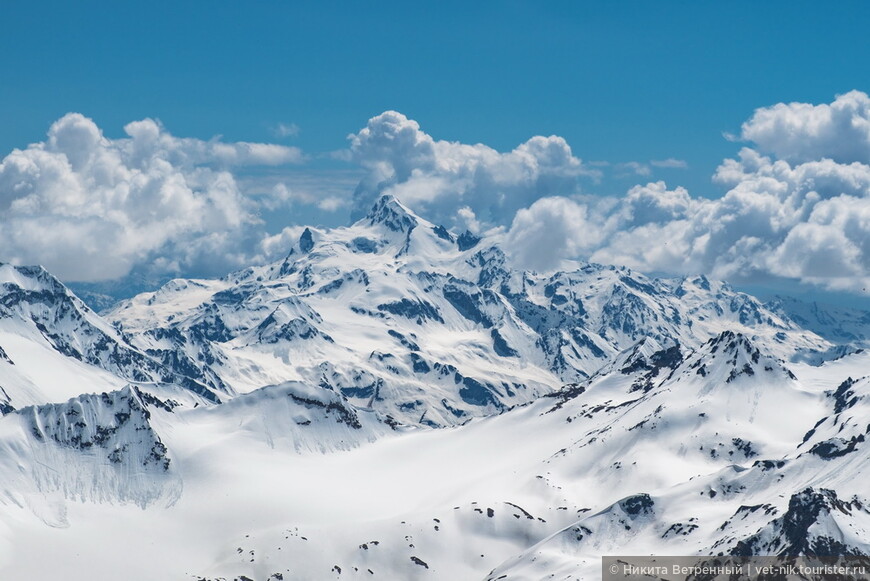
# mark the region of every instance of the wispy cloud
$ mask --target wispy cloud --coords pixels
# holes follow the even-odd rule
[[[678,169],[688,169],[688,163],[684,160],[672,158],[662,160],[653,160],[649,162],[651,166],[659,168]]]
[[[300,127],[294,123],[277,123],[272,129],[272,134],[279,138],[296,137],[300,132]]]
[[[636,176],[648,177],[652,175],[655,169],[688,169],[688,163],[683,160],[672,158],[661,160],[652,160],[648,162],[643,162],[633,161],[611,164],[617,178],[625,178],[633,175]]]
[[[258,190],[249,194],[252,198],[256,199],[258,205],[269,211],[275,211],[283,208],[288,209],[299,205],[314,206],[322,211],[330,213],[349,208],[351,204],[350,190],[345,190],[332,194],[327,193],[331,188],[319,184],[314,188],[308,188],[301,184],[291,185],[284,181],[279,181],[267,190]]]
[[[615,164],[614,167],[618,175],[625,176],[630,175],[649,176],[652,172],[650,165],[634,161],[626,162]]]

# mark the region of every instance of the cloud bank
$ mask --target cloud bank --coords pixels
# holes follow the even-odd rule
[[[581,259],[627,265],[640,270],[678,274],[704,273],[738,282],[761,282],[774,278],[794,279],[837,290],[863,291],[870,281],[870,97],[854,90],[826,104],[789,103],[758,109],[742,127],[741,139],[749,144],[733,159],[724,160],[712,178],[728,191],[717,200],[696,196],[679,187],[671,189],[661,180],[633,187],[620,199],[583,195],[596,172],[574,156],[562,137],[535,137],[508,153],[499,153],[486,146],[437,141],[400,113],[388,112],[371,119],[365,128],[350,137],[352,157],[370,172],[356,190],[357,211],[363,210],[377,193],[390,192],[430,219],[460,229],[469,224],[480,229],[509,223],[504,237],[517,265],[536,270],[556,269],[563,259]],[[685,161],[671,159],[641,163],[616,164],[614,168],[647,177],[653,168],[685,168]]]
[[[302,162],[301,150],[278,145],[242,142],[230,143],[173,137],[158,122],[148,119],[127,124],[124,139],[108,139],[91,119],[75,113],[66,115],[52,125],[45,141],[11,153],[0,162],[0,242],[3,260],[25,263],[40,263],[65,280],[92,281],[117,278],[126,275],[135,265],[147,264],[161,273],[197,269],[224,271],[228,267],[251,259],[258,235],[255,207],[240,191],[231,169],[249,165],[277,165]]]
[[[521,245],[532,214],[544,228],[574,233],[571,241],[555,246],[561,258],[581,257],[605,263],[623,264],[642,270],[681,274],[706,273],[732,281],[761,282],[775,278],[794,279],[829,289],[866,292],[870,278],[870,157],[868,123],[870,100],[866,94],[851,91],[828,105],[789,104],[760,109],[743,126],[743,137],[755,146],[742,148],[736,159],[724,160],[713,179],[730,189],[719,199],[694,198],[681,188],[669,190],[663,181],[632,188],[625,197],[614,202],[582,203],[565,199],[559,212],[552,212],[553,201],[540,200],[515,219],[508,235],[516,245]],[[527,248],[517,255],[519,263],[530,268],[544,268],[555,263],[544,245],[537,245],[538,253]],[[582,216],[578,228],[570,229],[571,216]],[[575,204],[580,210],[566,209]]]
[[[365,213],[378,195],[390,192],[426,218],[457,230],[490,231],[501,237],[517,266],[541,271],[557,268],[568,258],[627,265],[642,271],[681,274],[703,273],[738,282],[796,280],[829,289],[864,292],[870,282],[870,97],[854,90],[825,104],[783,103],[759,109],[743,124],[739,138],[746,144],[733,159],[724,159],[712,179],[727,192],[713,200],[654,179],[657,169],[685,169],[686,162],[676,159],[617,164],[587,163],[577,158],[564,138],[536,136],[505,153],[483,145],[436,140],[405,115],[389,110],[371,119],[360,132],[350,135],[346,158],[365,172],[354,191],[354,215]],[[347,199],[330,190],[288,187],[284,182],[254,193],[234,172],[246,166],[298,164],[306,160],[300,149],[271,144],[178,138],[150,119],[127,124],[124,139],[107,139],[91,119],[71,113],[53,124],[45,141],[12,152],[0,162],[0,260],[42,264],[68,281],[94,281],[122,277],[138,266],[164,273],[221,272],[281,255],[297,232],[291,227],[274,234],[264,231],[261,213],[300,204],[335,213]],[[619,198],[592,195],[605,170],[629,172],[650,181],[633,187]]]

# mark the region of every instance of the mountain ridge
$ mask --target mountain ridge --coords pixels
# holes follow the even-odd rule
[[[139,554],[145,538],[161,558],[146,561],[127,578],[338,579],[356,575],[377,579],[572,579],[597,577],[601,554],[755,554],[769,552],[869,553],[870,513],[860,474],[870,466],[866,442],[870,355],[847,341],[859,334],[826,332],[849,327],[831,314],[823,337],[798,325],[780,305],[769,306],[708,277],[652,278],[623,267],[579,263],[574,270],[539,273],[516,269],[499,233],[458,235],[417,216],[394,198],[384,196],[354,225],[335,229],[305,228],[284,258],[213,279],[176,279],[123,302],[102,318],[42,268],[0,265],[0,513],[0,571],[16,578],[109,578]],[[60,557],[53,560],[21,558],[49,542]],[[71,567],[76,554],[88,559],[88,567]]]
[[[285,260],[246,269],[214,281],[173,281],[159,290],[124,302],[107,315],[140,349],[169,362],[200,369],[187,375],[208,377],[208,384],[228,395],[256,387],[250,383],[269,344],[289,349],[302,364],[286,360],[284,376],[331,386],[356,399],[356,405],[368,405],[409,423],[427,421],[431,425],[449,425],[530,401],[565,384],[589,377],[612,357],[645,336],[666,344],[697,345],[728,325],[750,332],[781,357],[830,349],[829,342],[802,330],[753,299],[707,278],[651,279],[623,268],[584,264],[575,271],[543,275],[514,270],[497,240],[482,238],[474,247],[462,251],[455,236],[417,216],[391,196],[385,196],[354,226],[326,231],[306,229]],[[361,378],[362,383],[335,382],[321,372],[319,362],[343,362],[342,374]],[[245,366],[252,371],[244,381],[220,370]],[[255,384],[274,383],[282,378],[263,374]],[[276,316],[287,320],[263,335]],[[428,387],[410,388],[424,375]],[[437,385],[438,397],[423,397]]]

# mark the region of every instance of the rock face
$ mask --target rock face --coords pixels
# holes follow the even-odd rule
[[[864,502],[855,497],[848,501],[841,501],[833,490],[808,488],[791,496],[787,510],[783,516],[772,521],[755,534],[738,542],[729,553],[737,556],[770,555],[784,556],[793,555],[839,556],[848,555],[867,555],[867,542],[855,542],[842,534],[842,528],[854,529],[856,524],[866,533],[864,526],[870,513]]]
[[[58,491],[66,497],[99,502],[131,502],[144,507],[160,499],[170,502],[180,493],[178,476],[173,469],[171,454],[151,423],[152,409],[164,414],[172,414],[173,404],[165,402],[132,386],[109,393],[81,395],[64,403],[25,407],[7,416],[4,420],[17,428],[15,436],[3,440],[4,455],[3,462],[4,472],[14,463],[26,468],[4,484],[5,491],[13,497],[35,490],[47,495]],[[28,442],[23,448],[18,442]]]
[[[109,578],[134,559],[144,578],[257,579],[573,579],[598,578],[601,554],[870,555],[870,513],[865,476],[870,467],[866,438],[870,432],[870,354],[861,351],[862,334],[832,311],[805,312],[781,302],[768,306],[705,276],[657,280],[621,267],[581,264],[569,271],[541,274],[515,270],[501,237],[448,232],[386,195],[353,226],[328,230],[306,228],[281,261],[240,271],[218,280],[174,280],[98,316],[43,268],[0,266],[0,570],[12,578]],[[40,546],[51,546],[56,559],[32,558]],[[144,544],[161,558],[141,559]],[[789,313],[801,315],[812,329],[802,328]]]
[[[143,402],[141,392],[129,387],[119,392],[80,396],[64,404],[50,404],[24,409],[19,412],[27,422],[27,426],[36,441],[43,442],[50,441],[59,446],[82,451],[93,451],[98,455],[105,454],[105,459],[114,464],[131,464],[168,471],[170,463],[166,448],[149,424],[151,414]],[[171,411],[167,405],[153,399],[165,409]]]

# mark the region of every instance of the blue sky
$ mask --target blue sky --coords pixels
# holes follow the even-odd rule
[[[724,159],[735,158],[743,144],[732,140],[756,109],[783,103],[831,104],[837,95],[870,90],[869,2],[840,2],[834,7],[817,2],[479,2],[344,2],[153,2],[138,5],[88,1],[74,3],[37,1],[5,6],[1,20],[0,156],[44,139],[51,124],[70,112],[82,113],[110,140],[126,138],[125,125],[146,118],[159,120],[165,132],[179,138],[277,144],[297,150],[265,165],[238,163],[231,169],[244,195],[270,190],[280,181],[293,191],[308,192],[308,200],[267,204],[256,209],[268,235],[277,235],[284,226],[307,222],[333,225],[347,221],[352,205],[338,202],[323,212],[312,197],[346,197],[374,165],[367,153],[348,154],[348,134],[358,134],[370,119],[389,109],[399,111],[433,139],[482,145],[507,153],[535,136],[560,135],[589,172],[557,190],[537,190],[485,225],[511,226],[517,211],[551,195],[621,197],[634,185],[665,180],[668,192],[683,185],[693,199],[718,199],[735,186],[733,182],[710,180]],[[169,269],[219,269],[231,264],[200,265],[143,251],[111,272],[164,257]],[[756,267],[736,274],[749,282],[765,281]],[[795,268],[772,275],[808,281],[807,273]],[[860,285],[809,282],[810,286],[856,290]],[[769,145],[755,148],[778,158],[785,149]],[[634,261],[652,271],[668,261]],[[696,267],[728,275],[728,268],[716,270],[702,260]],[[576,254],[591,254],[592,249],[568,245]],[[622,256],[596,248],[600,258]]]
[[[322,152],[345,147],[345,136],[363,126],[367,119],[389,108],[403,112],[436,138],[487,144],[499,150],[510,149],[533,135],[561,134],[581,159],[617,162],[673,158],[685,159],[692,170],[676,178],[695,188],[710,188],[709,178],[718,163],[736,149],[721,133],[735,132],[755,108],[783,101],[823,102],[852,89],[867,89],[870,7],[867,2],[839,2],[835,10],[821,2],[427,2],[159,2],[139,3],[34,1],[5,6],[0,25],[3,89],[0,93],[0,151],[42,139],[50,123],[71,110],[92,117],[109,136],[120,136],[124,124],[145,117],[159,118],[175,135],[206,138],[222,134],[227,140],[272,141],[271,127],[296,123],[300,133],[290,141],[308,151]]]

